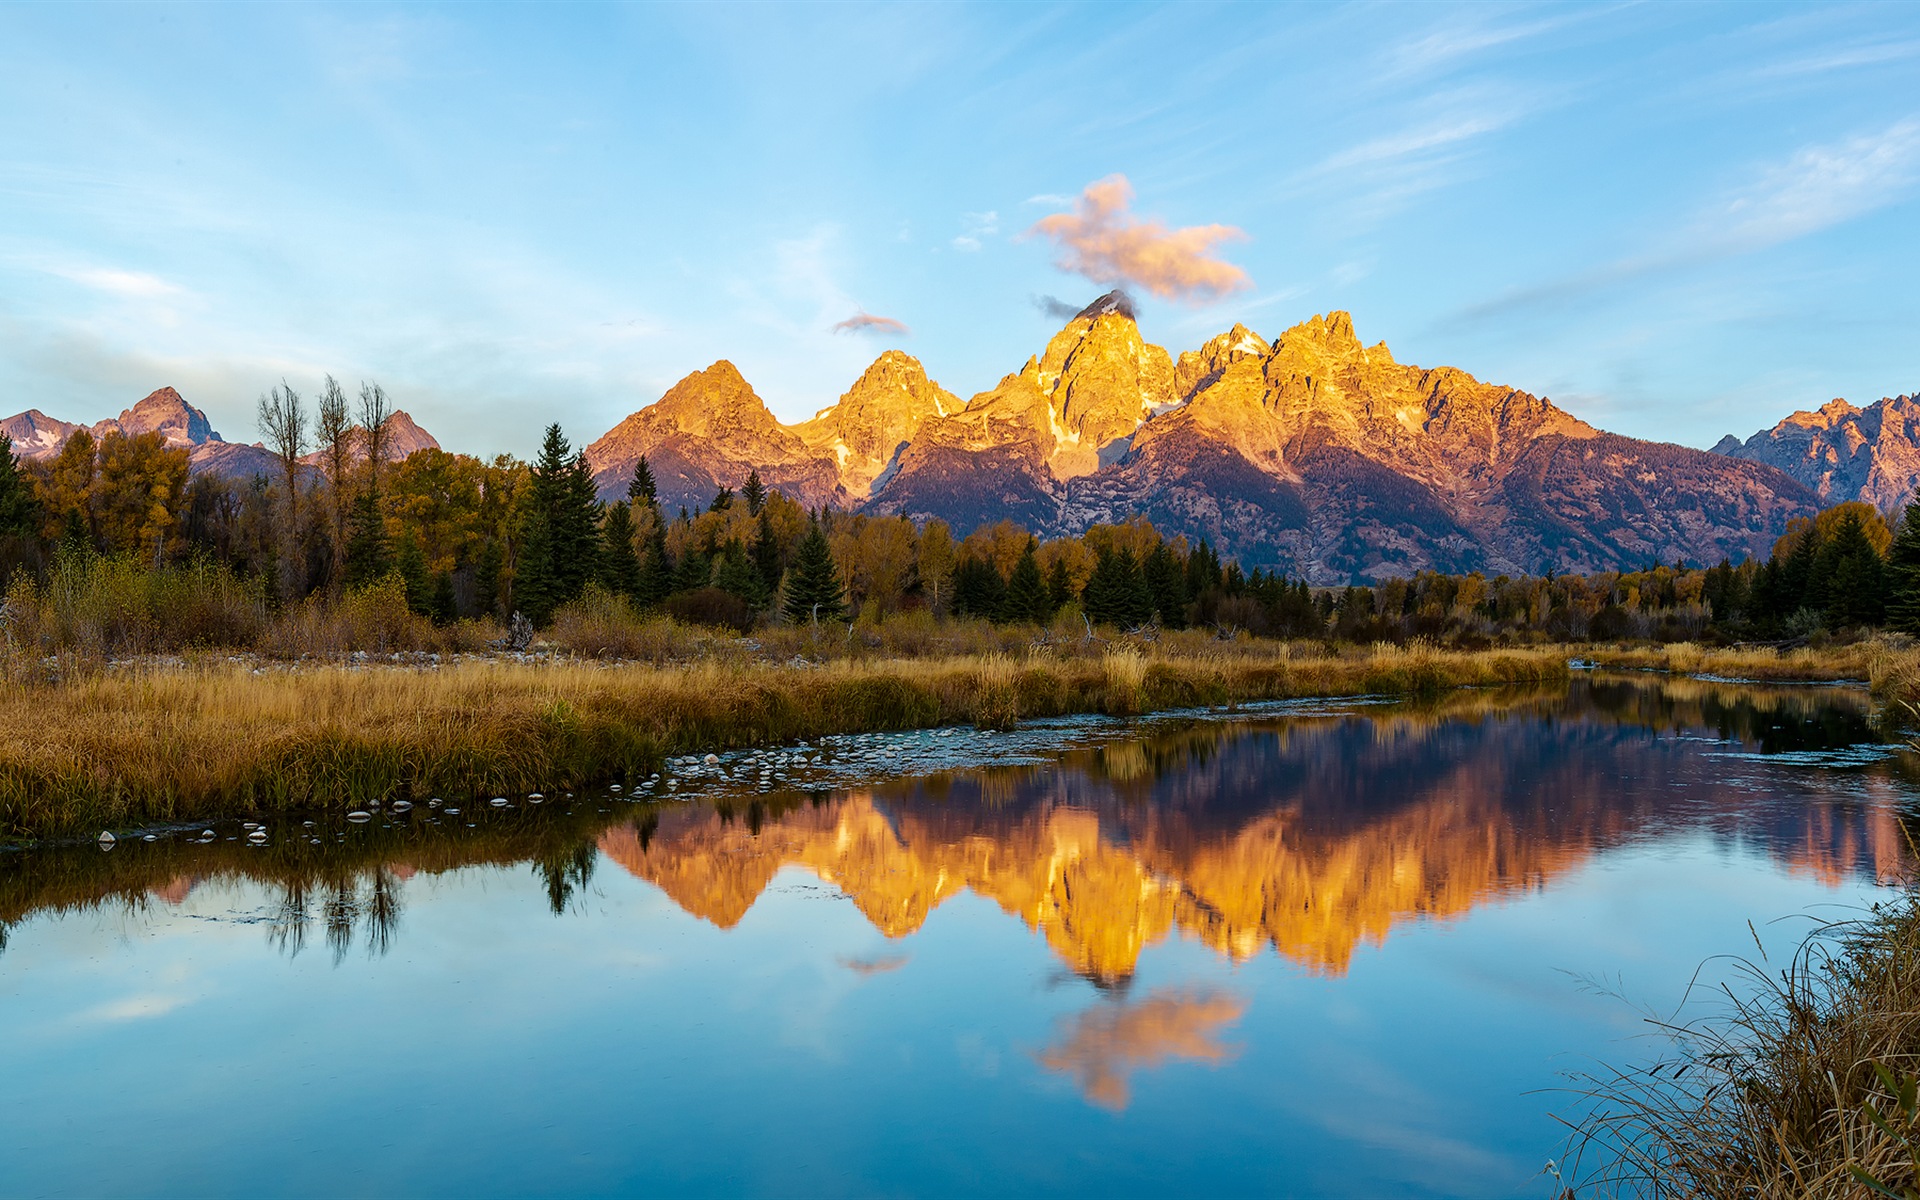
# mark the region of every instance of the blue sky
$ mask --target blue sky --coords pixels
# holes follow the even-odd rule
[[[1402,361],[1451,366],[1538,393],[1607,429],[1703,446],[1840,395],[1859,403],[1920,388],[1920,6],[994,6],[745,4],[668,7],[60,5],[0,6],[0,407],[92,421],[172,383],[231,439],[254,440],[253,401],[271,383],[377,379],[452,450],[528,453],[550,419],[584,442],[715,358],[731,358],[784,420],[831,403],[879,351],[899,345],[963,397],[1017,369],[1059,323],[1035,298],[1085,303],[1106,285],[1056,267],[1062,249],[1032,226],[1115,174],[1131,185],[1130,220],[1241,230],[1205,252],[1243,272],[1244,285],[1181,295],[1141,291],[1143,332],[1177,352],[1240,320],[1269,336],[1317,311],[1350,309],[1363,340],[1387,340]],[[834,330],[863,311],[905,324],[907,333]]]

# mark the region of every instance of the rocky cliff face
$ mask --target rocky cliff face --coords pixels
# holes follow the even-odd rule
[[[849,503],[829,451],[808,444],[794,430],[778,422],[732,363],[722,360],[677,382],[660,400],[634,413],[585,449],[598,492],[604,499],[624,496],[638,458],[645,455],[656,481],[661,503],[667,508],[705,506],[722,486],[738,488],[755,468],[764,482],[808,506]]]
[[[1245,565],[1277,567],[1324,584],[1424,570],[1592,570],[1641,565],[1651,559],[1704,561],[1762,552],[1789,518],[1812,511],[1814,496],[1779,473],[1692,450],[1606,435],[1540,398],[1447,368],[1429,370],[1397,362],[1384,344],[1362,346],[1345,312],[1316,317],[1269,341],[1238,325],[1174,362],[1141,341],[1129,315],[1111,310],[1072,321],[1043,356],[951,416],[928,424],[869,502],[873,511],[946,519],[957,528],[1008,517],[1044,533],[1070,532],[1144,513],[1166,531],[1206,537]]]
[[[1730,434],[1713,448],[1717,454],[1763,463],[1782,470],[1815,492],[1824,505],[1862,499],[1887,512],[1908,502],[1920,484],[1920,395],[1907,395],[1880,400],[1862,409],[1837,398],[1817,410],[1797,412],[1742,442]]]
[[[962,409],[959,399],[929,379],[917,359],[892,349],[882,354],[836,403],[793,431],[817,455],[832,458],[843,491],[858,501],[870,497],[876,481],[890,472],[902,450],[914,441],[926,423]]]

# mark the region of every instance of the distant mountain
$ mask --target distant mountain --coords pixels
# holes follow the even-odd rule
[[[86,426],[53,418],[35,408],[0,420],[0,431],[11,438],[15,455],[28,461],[53,459],[73,433],[85,427],[97,440],[117,431],[129,435],[159,433],[169,447],[187,449],[191,474],[211,473],[227,477],[246,478],[258,474],[278,475],[282,469],[279,458],[262,445],[227,442],[212,428],[205,412],[187,403],[173,387],[161,387],[118,416]],[[438,447],[437,441],[402,411],[390,416],[384,457],[397,462],[420,448]],[[317,466],[320,458],[316,453],[302,460]]]
[[[1526,391],[1486,384],[1457,369],[1401,365],[1384,344],[1363,347],[1346,312],[1315,317],[1269,341],[1239,324],[1176,358],[1142,339],[1125,297],[1110,293],[1075,316],[1034,359],[962,405],[905,353],[887,351],[835,405],[797,426],[779,423],[730,362],[689,376],[587,448],[602,497],[623,494],[637,456],[647,455],[668,508],[706,504],[720,485],[738,487],[750,469],[803,503],[947,521],[958,530],[1006,518],[1048,535],[1145,514],[1166,532],[1206,538],[1247,566],[1277,567],[1324,584],[1428,570],[1500,572],[1586,571],[1764,553],[1791,518],[1815,512],[1819,497],[1804,483],[1767,464],[1604,433]]]
[[[1863,499],[1886,512],[1905,504],[1920,485],[1920,394],[1886,398],[1862,408],[1836,398],[1817,410],[1797,412],[1742,442],[1730,434],[1713,448],[1715,453],[1765,463],[1784,471],[1814,491],[1827,504]]]

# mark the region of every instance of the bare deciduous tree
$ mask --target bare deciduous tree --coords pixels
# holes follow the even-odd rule
[[[386,425],[391,413],[388,397],[378,382],[362,384],[359,396],[359,422],[363,431],[364,444],[367,455],[370,488],[378,493],[378,476],[385,455],[387,434]]]
[[[334,557],[337,562],[345,544],[345,527],[349,493],[345,482],[352,455],[352,422],[347,395],[331,374],[326,377],[317,405],[316,431],[325,460],[329,486],[332,493],[332,528]]]
[[[287,489],[289,539],[296,537],[298,501],[297,475],[300,459],[307,449],[307,420],[301,396],[283,380],[282,384],[260,397],[258,404],[258,426],[265,442],[281,461]]]

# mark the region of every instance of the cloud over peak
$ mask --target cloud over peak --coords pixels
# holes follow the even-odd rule
[[[1103,284],[1133,284],[1160,298],[1193,301],[1213,299],[1251,286],[1251,279],[1243,269],[1214,257],[1214,249],[1222,243],[1247,239],[1245,232],[1235,227],[1217,224],[1171,229],[1157,219],[1136,217],[1129,209],[1134,191],[1124,175],[1115,174],[1088,185],[1074,204],[1074,211],[1046,216],[1032,226],[1028,234],[1046,237],[1058,246],[1057,266]]]
[[[852,316],[833,325],[832,333],[859,333],[906,336],[911,332],[906,324],[896,319],[858,311]]]

